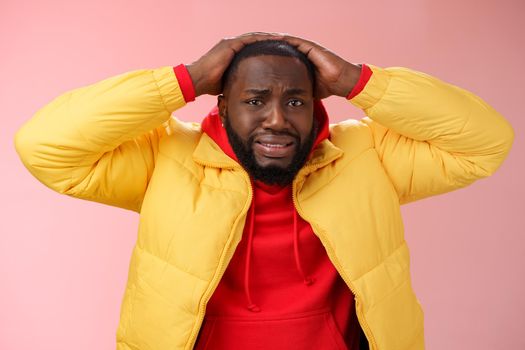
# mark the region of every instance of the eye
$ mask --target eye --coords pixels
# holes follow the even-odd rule
[[[258,106],[262,104],[262,101],[258,99],[250,99],[246,101],[247,104],[253,106]]]
[[[304,104],[301,100],[295,99],[291,99],[293,100],[288,101],[288,105],[295,107],[298,107],[303,105]]]

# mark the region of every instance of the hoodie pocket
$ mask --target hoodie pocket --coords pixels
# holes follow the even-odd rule
[[[257,318],[226,317],[207,317],[203,323],[195,348],[197,350],[216,350],[235,349],[258,350],[287,350],[292,349],[311,350],[348,350],[344,340],[330,311],[325,309],[314,312],[268,318],[257,315]]]

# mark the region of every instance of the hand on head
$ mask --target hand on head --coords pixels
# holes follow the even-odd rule
[[[262,33],[256,32],[244,34],[236,37],[225,38],[220,41],[205,54],[195,62],[187,66],[188,71],[192,78],[195,90],[196,96],[204,94],[217,95],[222,92],[221,80],[224,72],[237,52],[241,50],[244,46],[257,41],[266,40],[282,40],[283,35],[268,33]]]
[[[316,68],[316,97],[320,99],[334,95],[343,97],[347,96],[359,79],[361,68],[358,66],[350,63],[329,50],[314,42],[297,37],[286,35],[282,38],[305,54],[309,60],[313,63]]]
[[[236,37],[223,39],[198,60],[186,66],[193,80],[196,96],[204,94],[217,95],[222,92],[222,76],[233,58],[244,46],[257,41],[270,40],[284,40],[305,54],[314,65],[316,69],[316,79],[315,98],[321,99],[333,95],[346,97],[356,83],[359,78],[361,68],[346,61],[334,53],[314,42],[282,33],[273,33],[256,32],[244,34]]]

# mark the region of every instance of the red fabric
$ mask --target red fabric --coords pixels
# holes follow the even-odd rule
[[[359,324],[355,314],[354,297],[330,261],[322,244],[313,231],[310,225],[297,214],[292,199],[291,187],[270,186],[260,183],[253,183],[254,199],[247,218],[242,239],[216,290],[209,301],[205,317],[196,346],[196,350],[255,349],[344,349],[357,350],[359,346]],[[203,130],[232,158],[236,160],[215,108],[202,123]],[[315,115],[321,126],[315,145],[328,137],[328,118],[321,102],[317,102]]]
[[[347,96],[346,99],[351,99],[356,96],[363,90],[373,73],[371,69],[366,64],[362,64],[361,73],[358,81],[352,90]]]
[[[195,100],[195,92],[192,80],[190,75],[185,65],[181,64],[173,68],[174,72],[178,81],[179,85],[185,101],[187,103]]]

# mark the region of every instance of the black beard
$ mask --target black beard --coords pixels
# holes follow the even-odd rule
[[[306,162],[317,135],[317,124],[314,118],[314,125],[308,137],[301,146],[300,140],[297,136],[286,133],[286,134],[295,138],[296,150],[299,146],[289,166],[285,168],[274,166],[260,166],[257,162],[253,150],[254,138],[252,135],[248,140],[246,145],[236,132],[232,128],[226,116],[224,126],[231,146],[240,163],[253,179],[271,185],[275,185],[286,186],[291,184],[296,175]]]

